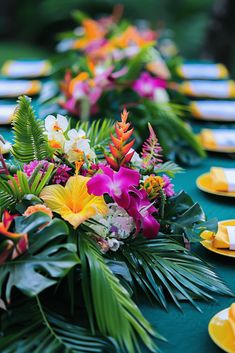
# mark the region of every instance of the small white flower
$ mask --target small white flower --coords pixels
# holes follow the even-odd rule
[[[51,131],[53,132],[48,132],[47,136],[48,138],[49,144],[50,144],[52,148],[61,149],[63,149],[65,142],[65,138],[62,132],[58,131]]]
[[[96,157],[94,151],[91,149],[90,144],[90,140],[86,138],[85,132],[81,129],[78,130],[72,129],[68,131],[68,134],[69,140],[66,141],[64,146],[64,150],[68,157],[69,162],[74,162],[80,160],[83,156],[84,155],[89,159],[93,159]]]
[[[76,129],[73,129],[69,130],[67,134],[70,140],[74,140],[71,142],[75,142],[75,140],[80,140],[78,139],[86,138],[86,135],[84,130],[80,129],[77,131]]]
[[[137,167],[141,167],[142,163],[143,162],[141,158],[137,152],[134,152],[134,153],[131,159],[131,163]],[[133,149],[130,149],[130,152],[133,152]]]
[[[68,126],[68,122],[67,118],[59,114],[57,114],[57,118],[56,118],[52,115],[48,115],[45,120],[45,128],[49,133],[53,131],[56,132],[64,132],[67,130]]]
[[[12,146],[10,142],[6,141],[4,142],[0,140],[0,152],[3,154],[5,154],[9,152]]]
[[[113,238],[109,238],[108,241],[109,248],[111,251],[115,251],[114,252],[118,250],[120,246],[120,243],[117,239]]]

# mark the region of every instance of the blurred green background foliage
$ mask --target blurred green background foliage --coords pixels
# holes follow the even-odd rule
[[[10,58],[21,57],[37,57],[47,55],[52,52],[56,42],[56,33],[72,29],[75,23],[71,16],[71,12],[76,9],[82,10],[93,16],[100,14],[109,14],[115,4],[123,4],[124,8],[124,16],[132,20],[139,20],[144,19],[149,21],[154,28],[167,28],[171,29],[172,36],[180,48],[182,55],[188,58],[197,57],[200,53],[211,10],[213,4],[213,0],[126,0],[119,1],[111,0],[7,0],[9,1],[2,0],[0,15],[0,61]]]

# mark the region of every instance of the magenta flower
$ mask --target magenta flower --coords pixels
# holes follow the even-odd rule
[[[119,206],[124,208],[128,208],[130,200],[129,190],[131,186],[135,186],[139,185],[140,176],[139,172],[127,168],[121,167],[118,172],[113,171],[110,167],[102,164],[101,163],[100,168],[103,172],[103,174],[97,174],[90,179],[87,184],[89,194],[93,194],[99,196],[106,194],[112,197]]]
[[[34,161],[33,161],[28,164],[24,164],[23,169],[24,173],[29,177],[33,174],[34,171],[41,162],[42,166],[39,172],[42,176],[43,177],[47,171],[50,164],[48,161],[44,160],[38,161],[40,160],[36,160]],[[72,169],[66,165],[66,164],[62,164],[58,166],[52,180],[53,185],[54,184],[60,184],[65,185],[70,176],[68,172]]]
[[[72,169],[65,164],[61,164],[61,166],[60,164],[56,170],[56,173],[55,173],[53,178],[52,181],[53,184],[58,184],[65,185],[69,178],[70,178],[70,174],[68,172]]]
[[[40,172],[42,175],[43,177],[46,172],[49,166],[49,162],[45,160],[40,160],[42,161],[37,160],[33,160],[35,161],[32,161],[28,164],[24,164],[23,168],[23,172],[29,177],[31,176],[36,168],[39,164],[40,163],[42,163],[42,168],[41,166]]]
[[[158,233],[160,228],[160,224],[158,222],[152,214],[157,212],[157,210],[149,200],[148,195],[144,189],[138,190],[137,191],[134,187],[130,192],[130,203],[127,212],[130,216],[132,216],[135,222],[136,226],[136,233],[142,231],[144,236],[148,238],[152,238],[156,237]]]
[[[166,81],[160,78],[153,77],[147,72],[143,72],[138,79],[134,82],[132,88],[142,97],[144,97],[153,100],[155,97],[155,91],[159,88],[166,88]]]
[[[171,180],[167,175],[163,175],[162,177],[164,181],[164,183],[163,190],[166,196],[166,197],[170,197],[174,195],[175,193],[174,189],[174,185],[171,182]]]

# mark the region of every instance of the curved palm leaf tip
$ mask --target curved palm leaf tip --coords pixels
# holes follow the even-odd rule
[[[1,337],[0,344],[0,349],[1,353],[10,353],[14,352],[27,353],[45,352],[50,353],[82,353],[86,352],[95,353],[99,353],[118,352],[118,347],[116,347],[115,342],[103,337],[93,335],[86,329],[73,322],[53,312],[48,310],[38,296],[36,298],[17,303],[11,307],[9,311],[2,316],[1,327],[4,333],[4,337]]]
[[[14,116],[13,122],[14,142],[12,149],[13,156],[20,162],[27,163],[33,160],[42,160],[51,156],[51,151],[47,142],[45,138],[43,125],[42,121],[36,119],[33,109],[31,105],[31,99],[26,96],[21,96],[18,101],[18,105],[15,111]]]
[[[106,264],[103,256],[93,241],[87,236],[81,234],[79,240],[79,247],[82,266],[82,286],[85,303],[90,321],[91,328],[93,331],[96,323],[100,332],[104,335],[113,337],[118,343],[124,352],[133,353],[140,352],[138,338],[142,340],[145,345],[151,351],[155,353],[157,349],[153,342],[152,337],[163,338],[155,332],[143,316],[136,305],[131,299],[129,294],[126,289],[122,286],[119,280],[113,274]]]

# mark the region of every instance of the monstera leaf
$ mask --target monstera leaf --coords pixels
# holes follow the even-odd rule
[[[61,241],[68,233],[68,229],[65,223],[61,220],[57,219],[51,220],[47,215],[40,213],[36,213],[28,217],[17,217],[15,228],[17,233],[28,234],[29,244],[29,250],[22,255],[13,260],[9,260],[2,264],[0,268],[0,293],[4,294],[8,302],[10,299],[12,290],[14,286],[28,296],[34,296],[41,292],[45,289],[55,284],[59,279],[63,277],[76,265],[80,263],[79,259],[76,252],[76,245],[68,243],[61,245]]]
[[[202,231],[206,230],[216,231],[217,227],[217,219],[214,219],[207,221],[204,211],[198,203],[194,203],[189,195],[183,191],[177,194],[169,199],[165,206],[164,213],[164,217],[161,221],[161,224],[168,234],[180,234],[185,236],[191,241],[199,241],[200,238],[198,236]]]

